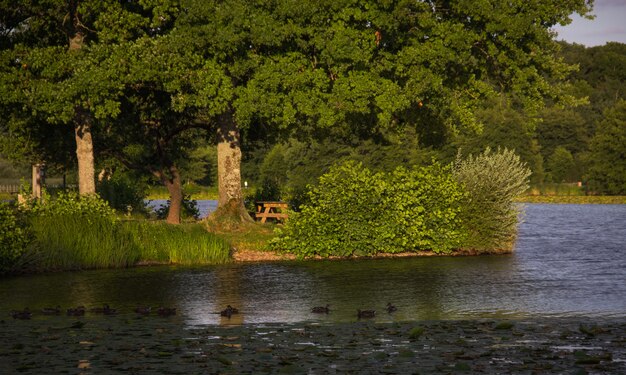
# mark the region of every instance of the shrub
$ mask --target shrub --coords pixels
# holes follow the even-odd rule
[[[97,190],[101,198],[107,202],[111,207],[120,212],[127,213],[131,211],[145,213],[146,209],[145,199],[147,187],[136,179],[132,178],[126,174],[119,173],[115,173],[108,179],[104,179],[98,183]]]
[[[371,255],[378,253],[393,253],[402,251],[431,250],[438,252],[448,251],[459,243],[461,238],[460,224],[456,217],[460,209],[459,205],[462,194],[460,188],[452,178],[449,170],[436,165],[410,170],[399,168],[391,174],[374,174],[357,162],[347,162],[331,168],[329,172],[321,177],[318,185],[309,192],[309,204],[302,205],[300,213],[292,213],[289,220],[272,243],[272,247],[294,253],[301,257]]]
[[[390,175],[381,201],[383,213],[382,222],[382,236],[380,240],[387,242],[387,252],[396,252],[406,250],[431,250],[435,252],[447,252],[459,246],[464,237],[459,217],[461,200],[465,197],[459,184],[454,180],[449,167],[442,167],[436,163],[431,166],[411,169],[398,168]]]
[[[27,230],[23,224],[19,222],[14,210],[5,203],[0,202],[0,274],[11,271],[25,251],[29,242],[27,234]]]
[[[514,205],[513,199],[527,190],[531,172],[515,153],[511,150],[505,149],[493,152],[488,147],[483,153],[476,156],[471,155],[464,160],[458,155],[454,165],[454,175],[457,181],[464,186],[467,194],[463,200],[462,210],[460,215],[468,236],[464,243],[463,248],[487,251],[506,250],[511,250],[517,234],[517,227],[520,210],[519,206]]]

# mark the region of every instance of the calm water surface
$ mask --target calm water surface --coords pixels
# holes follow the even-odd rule
[[[190,325],[200,324],[320,321],[354,321],[357,308],[378,310],[377,321],[432,319],[465,319],[491,317],[508,317],[512,318],[556,316],[626,317],[626,205],[554,205],[528,204],[514,255],[501,256],[416,258],[346,261],[285,262],[188,268],[178,267],[160,267],[63,273],[0,279],[0,314],[6,316],[8,310],[28,306],[33,310],[49,305],[67,307],[82,304],[89,307],[107,303],[128,315],[136,305],[175,306],[180,310],[177,319],[183,319]],[[215,313],[228,304],[239,307],[243,313],[229,321]],[[312,306],[330,304],[332,314],[320,316],[309,313]],[[393,302],[399,310],[390,316],[383,311],[386,302]]]

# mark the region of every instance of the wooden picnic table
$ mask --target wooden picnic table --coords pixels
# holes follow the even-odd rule
[[[265,223],[268,218],[273,218],[279,220],[283,220],[288,218],[288,214],[285,212],[288,208],[288,203],[284,202],[274,201],[256,201],[256,210],[255,219],[261,219],[261,223]]]

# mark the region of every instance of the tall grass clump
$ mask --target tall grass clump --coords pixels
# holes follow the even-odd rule
[[[188,265],[195,264],[211,264],[224,263],[230,261],[230,247],[227,242],[206,230],[202,224],[193,224],[173,225],[155,222],[143,222],[129,222],[125,223],[127,230],[132,233],[140,249],[142,261],[153,261],[163,263],[172,263]]]
[[[521,210],[519,205],[513,203],[514,198],[522,194],[528,189],[530,170],[514,151],[506,149],[499,149],[494,152],[488,147],[484,152],[476,156],[470,155],[464,159],[458,155],[453,168],[454,175],[457,181],[463,186],[467,193],[464,198],[460,216],[467,233],[467,237],[462,246],[463,248],[489,252],[498,251],[508,251],[512,250],[517,234],[517,226]]]
[[[463,193],[460,187],[453,178],[449,169],[436,165],[411,169],[399,168],[391,173],[373,173],[358,162],[347,162],[331,168],[329,172],[321,177],[318,185],[309,192],[309,203],[302,205],[300,213],[292,213],[289,220],[272,243],[273,248],[296,254],[300,257],[357,256],[408,251],[429,250],[436,252],[448,252],[459,245],[463,237],[462,227],[457,217],[461,209],[460,204]]]
[[[46,204],[35,204],[29,209],[30,225],[35,238],[37,257],[37,267],[41,270],[126,267],[137,262],[140,255],[139,247],[135,243],[132,234],[124,230],[113,209],[105,202],[96,195],[91,196],[80,196],[75,193],[60,193],[55,200],[47,199]]]

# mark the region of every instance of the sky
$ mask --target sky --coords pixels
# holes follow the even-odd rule
[[[614,41],[622,43],[626,43],[626,0],[595,0],[593,12],[597,17],[593,20],[588,20],[576,15],[572,16],[573,22],[565,27],[558,26],[553,29],[559,33],[557,40],[564,40],[570,43],[582,44],[589,47],[594,46],[603,45],[610,41]]]

